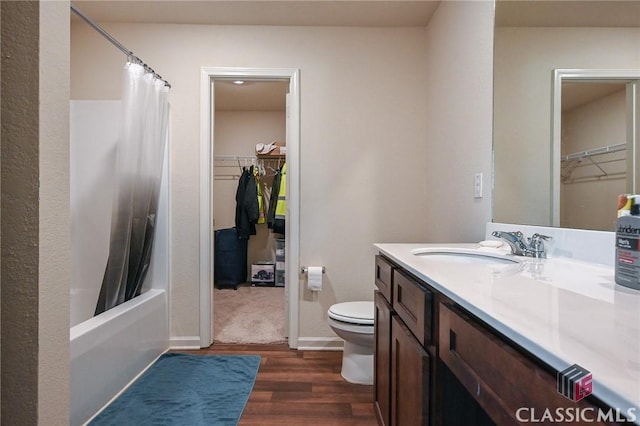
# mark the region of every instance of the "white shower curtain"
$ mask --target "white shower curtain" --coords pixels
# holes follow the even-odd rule
[[[128,63],[124,70],[122,102],[123,111],[122,127],[117,145],[116,164],[116,173],[117,181],[113,199],[109,256],[95,313],[97,315],[140,294],[143,282],[149,266],[154,235],[164,152],[168,136],[168,125],[169,109],[168,98],[169,88],[152,74],[145,71],[143,66],[133,63]]]

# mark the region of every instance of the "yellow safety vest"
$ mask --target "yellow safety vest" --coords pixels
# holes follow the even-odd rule
[[[281,233],[284,233],[285,228],[284,223],[286,215],[286,167],[287,169],[286,163],[282,166],[281,173],[281,177],[279,190],[276,205],[275,214],[274,231]]]

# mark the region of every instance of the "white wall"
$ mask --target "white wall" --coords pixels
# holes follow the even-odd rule
[[[599,164],[595,165],[588,159],[582,159],[581,166],[574,169],[566,182],[561,183],[560,200],[560,226],[569,228],[614,231],[617,214],[617,195],[626,193],[626,153],[623,151],[614,153],[595,156],[591,159]],[[562,144],[561,155],[565,155],[622,143],[626,141],[626,92],[622,84],[622,90],[566,112],[562,116]],[[612,178],[598,179],[594,177],[603,175],[603,171],[610,174]],[[567,167],[573,166],[571,162]]]
[[[482,239],[485,222],[490,219],[491,126],[493,2],[443,2],[430,28],[275,27],[127,24],[104,23],[105,28],[171,82],[173,130],[171,155],[172,255],[172,337],[199,335],[198,295],[199,185],[199,76],[201,66],[300,68],[301,136],[300,265],[325,265],[324,289],[317,298],[306,291],[300,292],[300,337],[334,336],[326,324],[326,309],[337,301],[373,299],[373,242],[469,241]],[[123,56],[81,23],[72,26],[72,98],[117,98]],[[485,184],[484,199],[473,200],[473,172],[484,172]]]
[[[424,119],[427,125],[425,168],[426,181],[418,182],[427,199],[427,211],[425,216],[428,240],[432,242],[469,242],[482,240],[484,236],[484,225],[491,220],[492,129],[493,33],[494,7],[492,1],[445,1],[439,6],[427,29],[426,49],[428,65],[425,72],[427,76],[427,86],[425,94],[428,109]],[[474,198],[474,173],[483,173],[483,198]]]
[[[299,68],[301,77],[301,213],[300,260],[303,265],[324,264],[327,269],[325,288],[318,301],[303,293],[301,303],[300,336],[332,336],[325,319],[326,308],[337,301],[372,298],[373,280],[373,241],[420,241],[426,238],[425,216],[427,200],[414,184],[426,182],[425,161],[428,156],[426,140],[426,79],[425,30],[420,28],[326,28],[105,24],[106,29],[169,80],[173,86],[171,94],[173,130],[171,155],[172,251],[172,337],[197,336],[199,332],[198,300],[199,180],[199,75],[201,66],[215,66]],[[90,29],[80,23],[72,28],[72,99],[117,98],[123,57]]]
[[[495,113],[494,117],[495,157],[495,175],[494,220],[499,222],[547,225],[551,224],[551,122],[552,70],[558,68],[593,69],[640,69],[640,30],[631,28],[497,28],[495,38]],[[523,197],[528,198],[526,203],[516,202]]]

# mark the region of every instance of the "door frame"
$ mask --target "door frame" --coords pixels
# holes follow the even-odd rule
[[[289,79],[289,117],[286,117],[288,134],[291,139],[286,141],[287,147],[287,174],[286,197],[287,201],[286,240],[285,245],[286,261],[285,285],[288,290],[289,311],[288,322],[288,343],[290,348],[297,348],[298,342],[299,274],[299,229],[300,159],[300,114],[299,69],[293,68],[209,67],[201,67],[200,87],[200,217],[199,230],[200,237],[199,252],[200,338],[200,347],[209,347],[213,342],[213,211],[212,207],[213,189],[214,118],[215,110],[213,81],[217,78],[264,80]]]

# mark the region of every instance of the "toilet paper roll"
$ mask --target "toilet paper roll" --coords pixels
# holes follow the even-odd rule
[[[309,266],[307,269],[307,283],[309,291],[322,291],[323,270],[323,266]]]

